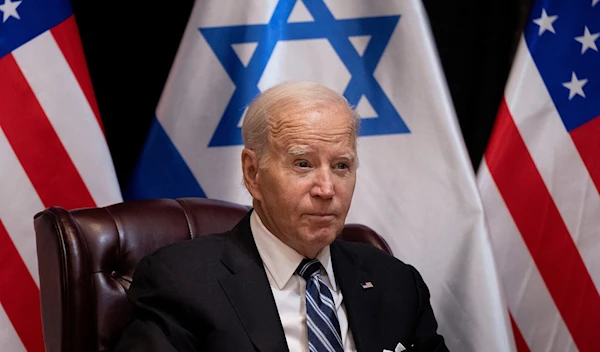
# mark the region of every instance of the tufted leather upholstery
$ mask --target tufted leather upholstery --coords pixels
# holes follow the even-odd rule
[[[142,257],[165,245],[190,239],[207,234],[228,231],[246,214],[250,207],[221,201],[202,198],[181,198],[177,199],[160,199],[125,202],[102,208],[89,208],[68,211],[60,207],[51,207],[35,215],[34,221],[36,236],[40,283],[42,318],[46,352],[110,351],[131,317],[132,309],[126,295],[135,267]],[[362,225],[346,225],[341,238],[353,241],[369,243],[391,254],[388,244],[371,229]]]

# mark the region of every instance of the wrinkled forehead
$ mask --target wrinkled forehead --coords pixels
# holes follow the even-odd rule
[[[279,111],[271,116],[268,126],[269,137],[273,138],[290,133],[315,132],[319,132],[326,133],[330,131],[337,134],[342,133],[346,133],[350,136],[355,139],[357,134],[355,123],[351,111],[348,106],[341,104],[330,104],[318,104],[307,106],[289,106]]]
[[[322,107],[308,110],[291,110],[273,120],[269,125],[269,144],[272,153],[284,155],[295,155],[312,153],[318,150],[338,154],[346,154],[353,155],[352,159],[356,159],[356,135],[354,121],[347,108],[335,106]]]

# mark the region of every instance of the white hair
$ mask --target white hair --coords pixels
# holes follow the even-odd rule
[[[282,83],[266,90],[252,101],[245,115],[242,127],[242,136],[245,147],[254,151],[257,155],[260,167],[264,167],[270,149],[269,126],[273,118],[284,112],[292,109],[296,111],[306,111],[325,106],[339,106],[347,109],[354,122],[354,135],[355,141],[358,136],[360,121],[360,117],[343,96],[327,87],[317,83],[302,81],[291,81]]]

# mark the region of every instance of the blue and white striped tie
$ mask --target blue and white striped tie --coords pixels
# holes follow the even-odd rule
[[[304,259],[295,272],[306,280],[306,309],[309,351],[312,352],[343,352],[343,344],[341,338],[339,322],[336,315],[335,305],[330,291],[319,275],[321,264],[317,259]]]

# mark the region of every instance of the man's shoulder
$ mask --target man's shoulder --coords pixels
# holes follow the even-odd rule
[[[164,246],[144,256],[136,266],[133,276],[134,284],[137,280],[141,282],[148,280],[158,283],[170,285],[174,282],[184,283],[180,287],[186,286],[192,279],[201,282],[212,281],[221,277],[224,272],[224,267],[221,263],[226,245],[228,233],[205,235]]]
[[[379,269],[409,271],[413,270],[412,266],[403,262],[403,261],[372,245],[364,243],[346,241],[337,239],[334,244],[339,247],[341,251],[354,258],[359,262],[361,266]]]
[[[145,257],[156,259],[168,265],[172,265],[178,263],[189,263],[191,260],[205,262],[215,261],[220,259],[229,231],[224,233],[205,235],[164,246],[149,254]]]

